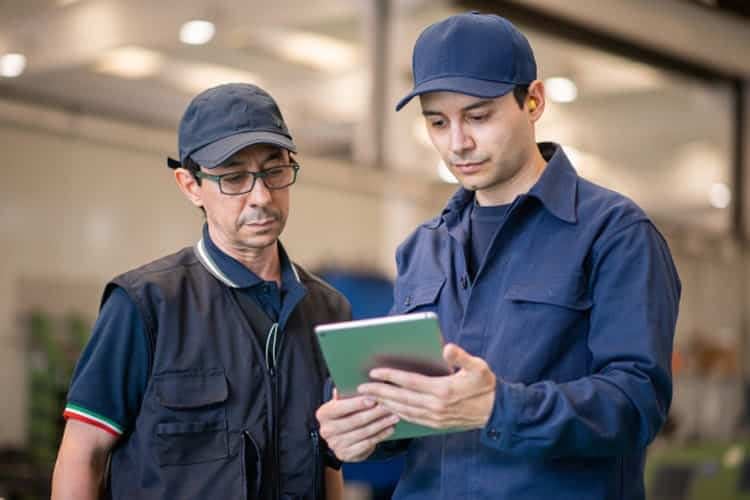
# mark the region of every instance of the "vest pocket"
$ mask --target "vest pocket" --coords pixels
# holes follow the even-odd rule
[[[249,431],[245,430],[242,434],[243,440],[243,477],[245,482],[246,498],[248,500],[259,498],[261,490],[261,483],[263,475],[263,461],[262,463],[263,452]]]
[[[157,427],[157,454],[160,465],[185,465],[211,461],[224,458],[228,455],[227,426],[226,421],[217,422],[160,423]]]
[[[227,424],[225,402],[228,396],[227,382],[223,372],[189,372],[160,375],[154,377],[154,396],[159,405],[154,440],[157,461],[161,465],[188,465],[226,458],[229,454]]]

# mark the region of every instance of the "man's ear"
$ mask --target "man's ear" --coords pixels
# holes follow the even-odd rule
[[[174,178],[179,188],[189,201],[197,207],[202,207],[203,205],[201,194],[201,187],[198,183],[196,178],[186,169],[182,168],[178,168],[174,170]]]
[[[525,103],[530,115],[531,120],[535,122],[541,117],[544,111],[546,102],[544,84],[541,80],[534,80],[529,86],[527,98]]]

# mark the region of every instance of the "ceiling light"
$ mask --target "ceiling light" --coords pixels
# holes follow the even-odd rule
[[[440,160],[437,167],[438,174],[441,180],[447,183],[456,184],[459,182],[447,166],[443,160]]]
[[[725,183],[713,183],[709,192],[709,201],[712,206],[716,208],[727,208],[731,201],[732,196],[730,188]]]
[[[128,79],[142,79],[153,75],[159,72],[163,63],[163,58],[160,53],[135,46],[129,46],[116,49],[109,52],[100,59],[95,68],[96,71]]]
[[[170,66],[170,70],[164,73],[163,78],[167,80],[173,85],[185,92],[192,95],[212,87],[226,83],[240,82],[245,83],[260,84],[259,79],[255,74],[225,66],[208,64],[176,63],[172,62]]]
[[[179,36],[181,42],[191,45],[202,45],[207,43],[214,37],[215,31],[215,25],[209,21],[201,20],[191,20],[191,21],[184,23],[180,29]]]
[[[357,49],[351,44],[332,37],[308,32],[295,31],[267,30],[257,34],[256,41],[268,50],[276,53],[291,62],[310,66],[323,71],[337,72],[351,69],[357,63]]]
[[[4,55],[0,56],[0,76],[8,78],[12,78],[20,76],[24,72],[26,65],[26,59],[24,55],[17,53],[9,53]]]
[[[316,106],[322,106],[322,112],[337,120],[356,123],[362,120],[363,103],[367,101],[367,72],[362,69],[358,69],[353,71],[337,74],[318,81],[310,88],[311,95],[315,95],[316,104],[311,104],[311,109]]]
[[[561,77],[553,77],[545,79],[545,88],[549,97],[553,102],[566,103],[572,102],[576,100],[578,93],[577,87],[573,81],[567,78]]]

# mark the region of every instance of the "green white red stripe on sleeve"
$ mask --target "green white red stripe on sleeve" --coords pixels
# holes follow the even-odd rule
[[[62,416],[67,419],[73,419],[81,421],[100,428],[116,436],[120,436],[123,432],[123,428],[113,421],[97,413],[80,406],[72,403],[68,403],[65,408]]]

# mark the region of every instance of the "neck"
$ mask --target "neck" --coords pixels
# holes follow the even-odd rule
[[[216,235],[209,225],[209,234],[212,241],[218,248],[241,263],[264,281],[274,281],[281,287],[281,268],[278,247],[278,240],[266,247],[260,248],[250,248],[231,244],[219,235]]]
[[[514,176],[506,180],[501,183],[486,190],[480,190],[476,192],[476,199],[479,205],[484,206],[492,206],[512,203],[516,197],[529,191],[539,179],[547,163],[535,143],[530,155],[526,160],[523,166],[518,170]]]

